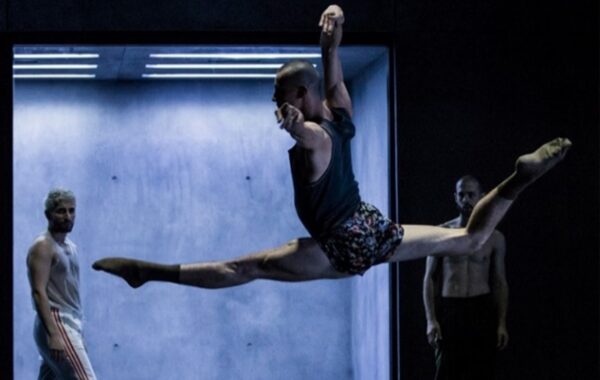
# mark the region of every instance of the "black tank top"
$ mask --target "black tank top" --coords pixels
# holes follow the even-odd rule
[[[325,237],[331,229],[352,215],[358,207],[361,202],[358,185],[353,174],[350,142],[355,133],[355,127],[346,111],[336,107],[332,111],[334,118],[332,122],[324,120],[319,124],[331,138],[332,144],[331,160],[328,167],[324,173],[317,181],[309,183],[302,173],[307,173],[306,150],[296,145],[289,150],[289,155],[295,194],[295,205],[297,213],[301,221],[313,238],[317,239]]]

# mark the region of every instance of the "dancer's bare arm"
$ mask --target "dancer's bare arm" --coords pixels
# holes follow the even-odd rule
[[[50,306],[46,290],[49,279],[54,253],[51,247],[47,242],[42,240],[35,243],[30,250],[28,256],[27,263],[30,276],[30,283],[34,302],[38,315],[48,334],[48,343],[51,353],[55,360],[60,360],[64,355],[64,342],[61,337],[57,327],[51,315]]]
[[[330,137],[319,124],[305,120],[301,111],[297,108],[286,103],[282,107],[282,113],[286,116],[281,126],[281,128],[286,130],[290,135],[298,144],[301,147],[308,150],[318,150],[321,148],[325,147],[325,144],[330,144]]]
[[[509,337],[506,325],[506,320],[508,305],[508,297],[509,291],[505,273],[505,261],[506,245],[504,236],[499,232],[494,232],[494,241],[491,277],[491,286],[496,306],[498,322],[497,331],[497,345],[498,349],[504,349],[508,343]]]
[[[344,15],[342,9],[336,5],[330,5],[322,14],[319,23],[321,30],[321,37],[320,41],[324,73],[324,78],[326,105],[329,107],[342,108],[346,110],[351,117],[352,114],[352,105],[350,97],[344,82],[342,67],[338,52],[338,48],[341,42],[343,32],[342,27],[344,20]]]

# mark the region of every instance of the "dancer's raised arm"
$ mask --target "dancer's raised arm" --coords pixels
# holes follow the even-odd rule
[[[322,13],[319,24],[321,28],[321,37],[320,41],[322,56],[324,74],[325,100],[327,106],[331,108],[342,108],[346,110],[351,117],[352,114],[352,105],[350,97],[344,82],[342,67],[339,55],[338,50],[343,34],[342,27],[344,20],[344,15],[342,9],[336,5],[331,5]]]

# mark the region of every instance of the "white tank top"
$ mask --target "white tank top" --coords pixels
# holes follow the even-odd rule
[[[56,261],[52,264],[48,283],[46,291],[49,299],[50,306],[58,309],[61,311],[73,314],[77,317],[81,318],[82,314],[79,291],[79,269],[77,248],[75,244],[66,237],[65,244],[61,245],[55,241],[49,232],[45,232],[43,235],[53,243],[56,254]]]

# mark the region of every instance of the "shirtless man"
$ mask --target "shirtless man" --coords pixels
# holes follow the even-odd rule
[[[499,231],[494,231],[483,247],[469,255],[428,257],[423,285],[423,297],[427,321],[427,336],[429,343],[436,349],[436,380],[448,379],[481,380],[494,379],[494,362],[496,350],[505,348],[508,342],[508,334],[506,326],[506,315],[508,303],[508,287],[505,274],[505,238]],[[461,228],[465,227],[475,205],[483,195],[480,182],[472,176],[464,176],[456,183],[455,202],[459,211],[458,217],[441,225],[447,228]],[[436,310],[436,301],[441,284],[441,298],[438,304],[440,308]]]
[[[77,246],[67,237],[74,225],[76,204],[74,195],[70,190],[54,189],[48,193],[45,203],[45,214],[48,221],[48,229],[34,241],[27,255],[27,265],[34,307],[37,313],[34,329],[34,338],[42,359],[38,377],[39,380],[92,380],[96,378],[84,345],[82,329],[82,311],[79,290],[79,270]]]
[[[373,265],[388,262],[407,260],[442,254],[463,255],[473,251],[486,242],[519,193],[563,159],[571,144],[568,139],[558,138],[542,146],[534,152],[520,157],[517,161],[515,172],[479,202],[465,228],[450,229],[433,226],[411,225],[401,226],[384,217],[377,209],[361,200],[351,165],[350,141],[355,132],[352,116],[352,103],[344,82],[338,48],[341,41],[344,16],[341,7],[332,4],[323,12],[320,19],[322,57],[324,73],[324,101],[320,94],[318,73],[310,63],[302,61],[288,62],[277,71],[273,98],[283,119],[281,126],[296,142],[289,152],[297,214],[312,237],[295,239],[278,247],[223,261],[168,265],[125,258],[105,258],[94,263],[93,267],[123,278],[133,287],[138,287],[149,281],[166,281],[204,288],[220,288],[241,285],[257,279],[266,279],[282,281],[304,281],[320,279],[335,279],[363,273]]]

